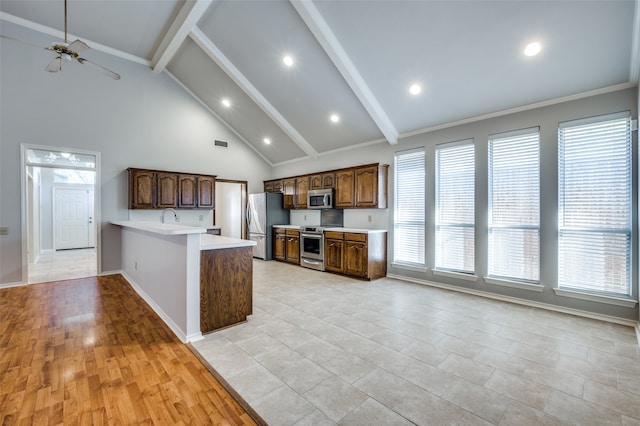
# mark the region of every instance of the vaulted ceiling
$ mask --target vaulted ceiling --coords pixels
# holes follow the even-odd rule
[[[397,143],[403,137],[458,123],[574,97],[636,85],[640,68],[640,12],[635,0],[602,1],[396,0],[186,0],[68,0],[69,40],[82,39],[94,49],[147,65],[155,72],[168,72],[272,165],[371,143]],[[59,42],[64,28],[63,0],[1,0],[0,20],[49,35]],[[535,40],[543,46],[538,56],[524,56],[524,47]],[[421,93],[412,96],[408,88],[415,83],[421,86]],[[287,66],[282,60],[289,55],[294,64]],[[339,116],[337,123],[330,120],[332,114]],[[0,33],[11,36],[4,25]]]

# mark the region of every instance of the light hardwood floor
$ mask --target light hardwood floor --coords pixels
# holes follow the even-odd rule
[[[114,275],[39,284],[0,290],[0,425],[30,424],[199,424],[254,425],[254,421],[220,385],[184,344],[179,341],[159,318],[119,275]]]

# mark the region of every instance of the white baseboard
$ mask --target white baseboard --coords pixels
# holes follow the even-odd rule
[[[0,284],[0,289],[7,288],[17,287],[24,286],[28,285],[28,283],[22,282],[15,282],[11,283],[8,283]]]
[[[187,336],[153,300],[134,280],[123,271],[117,273],[120,273],[127,280],[132,287],[159,316],[178,338],[183,343],[188,343],[203,339],[202,333],[195,333],[192,335]]]
[[[539,302],[538,302],[476,290],[462,287],[413,278],[391,274],[386,277],[400,280],[433,287],[470,294],[478,296],[517,304],[532,307],[594,319],[627,326],[634,327],[638,334],[638,321],[631,320],[600,314]]]

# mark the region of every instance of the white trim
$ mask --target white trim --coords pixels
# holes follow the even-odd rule
[[[494,285],[507,287],[520,289],[537,292],[542,292],[545,287],[539,284],[535,284],[531,283],[531,284],[520,282],[508,280],[492,278],[493,277],[483,277],[486,283]]]
[[[497,139],[503,139],[510,138],[527,135],[535,133],[540,134],[540,126],[535,126],[523,129],[514,130],[492,134],[487,137],[489,141]]]
[[[476,290],[458,286],[445,284],[402,276],[391,274],[387,274],[387,278],[390,278],[422,285],[469,294],[477,296],[516,304],[526,306],[588,318],[613,323],[631,327],[637,327],[637,321],[579,310],[545,303],[538,302]]]
[[[640,2],[635,1],[633,28],[632,37],[632,45],[630,63],[630,70],[629,81],[634,84],[638,84],[640,76]]]
[[[0,284],[0,289],[10,288],[15,287],[19,287],[23,286],[32,285],[25,282],[14,282],[10,283],[6,283]]]
[[[435,275],[440,276],[464,280],[469,281],[477,281],[478,276],[471,274],[467,274],[459,272],[446,271],[437,269],[432,269],[432,273]]]
[[[429,269],[425,266],[411,265],[392,262],[391,262],[390,266],[394,268],[407,270],[419,272],[427,272]]]
[[[526,105],[486,114],[467,118],[442,124],[424,128],[409,132],[401,133],[398,139],[402,139],[429,133],[435,131],[449,128],[471,123],[531,110],[544,107],[581,99],[608,93],[624,90],[631,88],[636,87],[636,83],[627,82],[619,84],[576,94]]]
[[[186,343],[198,341],[204,339],[201,332],[186,336],[180,328],[172,320],[153,300],[134,280],[123,271],[117,273],[120,273],[136,292],[139,296],[143,298],[148,305],[154,310],[182,343]]]
[[[638,343],[639,348],[640,346],[640,322],[638,323],[636,323],[635,327],[634,327]]]
[[[617,112],[599,115],[592,116],[584,118],[570,120],[558,123],[558,129],[566,129],[570,127],[581,126],[601,123],[606,121],[627,119],[631,120],[631,112],[627,110]]]
[[[556,295],[566,297],[590,301],[614,305],[629,308],[633,308],[639,301],[628,298],[593,294],[581,292],[573,290],[554,288],[553,290]]]

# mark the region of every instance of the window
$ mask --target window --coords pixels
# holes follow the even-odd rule
[[[475,165],[473,139],[436,146],[436,253],[435,268],[455,272],[474,273],[475,245]]]
[[[421,149],[399,152],[395,156],[395,201],[394,224],[394,263],[418,266],[425,266],[425,149]]]
[[[632,159],[631,126],[629,113],[562,123],[559,128],[559,258],[558,288],[613,295],[630,296],[631,238],[631,169]]]
[[[489,141],[489,159],[488,194],[489,198],[488,275],[495,278],[528,282],[539,283],[539,253],[540,177],[539,128],[490,136]]]

